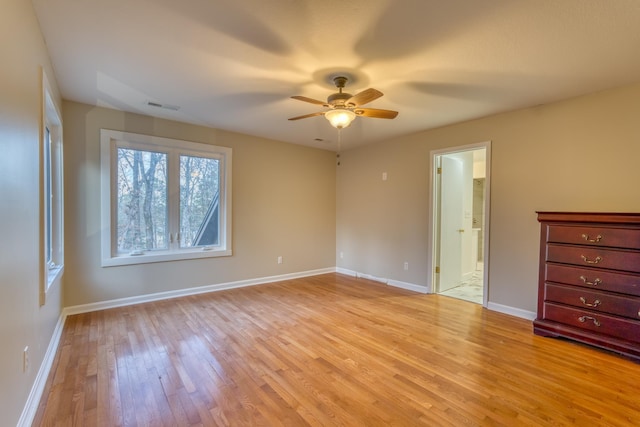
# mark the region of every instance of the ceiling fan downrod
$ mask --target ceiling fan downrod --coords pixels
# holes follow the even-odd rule
[[[336,87],[338,88],[339,92],[333,94],[328,97],[327,101],[333,108],[338,107],[344,106],[346,101],[352,97],[352,95],[348,93],[344,93],[343,90],[348,80],[347,77],[341,76],[336,76],[333,80]]]
[[[336,87],[339,89],[340,93],[341,93],[343,88],[345,87],[348,80],[348,78],[343,76],[335,76],[333,80]]]

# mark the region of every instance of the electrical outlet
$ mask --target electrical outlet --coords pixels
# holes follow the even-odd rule
[[[404,264],[404,269],[406,272],[409,268],[409,263],[405,261]]]
[[[29,346],[26,346],[23,351],[23,372],[27,372],[29,368]]]
[[[278,264],[282,264],[283,262],[283,258],[282,256],[278,256],[277,261]]]
[[[344,253],[341,251],[339,255],[341,260],[342,259],[344,258]]]

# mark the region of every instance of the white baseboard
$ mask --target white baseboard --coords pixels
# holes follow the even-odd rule
[[[426,286],[418,285],[406,282],[399,281],[391,279],[381,278],[367,274],[346,269],[342,268],[336,268],[337,273],[343,274],[358,278],[362,278],[379,282],[386,284],[390,286],[396,287],[424,294],[428,293],[428,289]]]
[[[357,272],[355,272],[355,271],[342,268],[336,267],[336,273],[347,275],[354,277],[357,277]]]
[[[42,363],[40,367],[20,418],[16,427],[30,427],[33,422],[47,381],[51,370],[60,341],[66,317],[65,313],[61,313],[48,346]]]
[[[336,272],[336,268],[328,268],[288,274],[224,283],[164,292],[125,298],[117,299],[94,303],[67,307],[64,310],[65,315],[71,315],[125,306],[186,296],[225,290],[293,279],[323,274]]]
[[[388,284],[388,279],[379,277],[364,273],[352,270],[341,268],[336,267],[336,272],[342,274],[348,275],[353,277],[366,279],[378,282],[385,284]]]
[[[411,283],[393,280],[389,280],[387,283],[388,285],[420,293],[424,294],[428,293],[428,289],[426,286],[413,284]]]
[[[496,303],[489,302],[486,307],[490,310],[499,312],[522,318],[529,320],[534,320],[538,315],[534,312],[529,311],[517,308]]]
[[[388,279],[375,276],[363,273],[357,272],[356,275],[357,278],[361,278],[385,284],[388,284]]]

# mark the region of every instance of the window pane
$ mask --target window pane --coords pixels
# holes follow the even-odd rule
[[[180,155],[180,247],[207,246],[219,245],[219,160],[210,158]]]
[[[47,265],[51,265],[53,260],[52,257],[53,240],[52,231],[52,204],[53,200],[52,187],[52,170],[51,147],[51,134],[49,128],[45,127],[44,154],[44,159],[45,199],[44,203],[45,215],[45,262]]]
[[[123,148],[118,148],[117,169],[117,252],[130,252],[167,248],[168,221],[167,206],[167,154]]]

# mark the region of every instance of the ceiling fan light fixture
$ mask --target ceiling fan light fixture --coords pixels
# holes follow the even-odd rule
[[[334,128],[341,129],[348,127],[355,118],[356,114],[351,110],[344,108],[336,108],[325,112],[324,116],[330,123]]]

